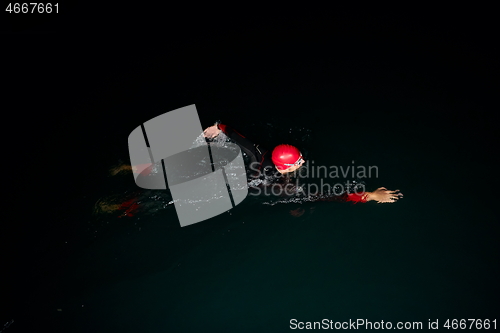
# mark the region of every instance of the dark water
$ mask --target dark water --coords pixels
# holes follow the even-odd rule
[[[290,320],[319,321],[325,318],[340,322],[352,320],[423,322],[439,320],[441,330],[446,319],[498,319],[498,289],[498,214],[495,203],[496,155],[491,111],[497,106],[489,101],[495,67],[487,50],[450,40],[444,47],[438,39],[401,41],[396,36],[353,39],[319,34],[304,36],[291,33],[280,39],[250,39],[248,43],[213,39],[182,44],[182,50],[145,42],[132,51],[118,42],[95,44],[86,39],[61,52],[66,59],[58,64],[56,54],[46,54],[54,69],[31,73],[33,87],[42,86],[46,75],[55,74],[53,86],[61,98],[46,97],[44,108],[60,109],[39,121],[48,126],[43,129],[30,124],[38,133],[34,151],[38,173],[20,193],[23,204],[6,228],[7,268],[9,300],[0,319],[16,321],[5,332],[281,332],[290,330]],[[377,165],[379,177],[365,180],[369,191],[381,186],[402,191],[406,197],[395,204],[292,203],[269,206],[252,197],[227,213],[182,229],[167,194],[137,190],[130,174],[111,177],[107,171],[121,160],[128,163],[127,136],[133,128],[156,115],[191,104],[196,104],[204,128],[219,119],[269,148],[284,142],[299,146],[310,163],[329,165]],[[118,213],[93,214],[96,201],[103,199],[121,201],[140,196],[142,208],[134,217],[117,218]],[[295,218],[290,212],[302,207],[304,214]]]

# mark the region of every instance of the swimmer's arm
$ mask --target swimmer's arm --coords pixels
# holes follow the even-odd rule
[[[329,201],[346,202],[361,203],[365,203],[369,201],[375,201],[378,203],[392,203],[403,197],[403,193],[399,193],[399,190],[393,191],[388,190],[384,187],[382,187],[372,192],[366,192],[358,194],[354,193],[349,194],[345,193],[338,195],[314,196],[310,196],[310,201]]]
[[[377,203],[393,203],[403,197],[403,194],[398,191],[400,190],[396,190],[394,191],[388,190],[384,187],[381,187],[376,190],[372,192],[366,192],[366,202],[369,201],[377,201]]]
[[[209,127],[205,129],[203,133],[205,137],[211,139],[216,137],[220,134],[221,130],[217,124],[214,125]]]
[[[348,194],[344,192],[345,193],[339,194],[341,195],[330,193],[331,194],[322,195],[308,194],[310,195],[305,194],[307,197],[307,201],[315,202],[316,201],[339,202],[352,202],[356,203],[361,202],[366,202],[366,200],[364,200],[362,195],[352,194]]]
[[[211,126],[204,130],[204,136],[207,138],[213,138],[217,136],[222,131],[229,138],[235,142],[250,158],[253,163],[259,160],[257,152],[254,144],[248,139],[230,127],[226,125],[222,124],[216,124]]]
[[[204,130],[204,136],[207,138],[211,139],[216,137],[222,132],[231,139],[238,143],[240,142],[245,143],[249,143],[247,144],[253,145],[253,143],[252,143],[241,134],[229,126],[220,123],[216,123],[215,125],[209,127]]]

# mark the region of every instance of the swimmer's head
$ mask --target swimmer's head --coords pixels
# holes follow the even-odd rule
[[[292,172],[300,168],[304,162],[302,155],[299,150],[295,147],[290,145],[282,144],[275,147],[272,153],[272,160],[275,165],[277,169],[280,173],[285,173]]]

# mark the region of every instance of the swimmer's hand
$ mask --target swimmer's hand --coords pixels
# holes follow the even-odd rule
[[[204,132],[203,131],[205,137],[210,139],[215,137],[218,136],[221,131],[216,124],[205,129]]]
[[[399,190],[392,191],[388,190],[384,187],[382,187],[372,192],[366,192],[367,194],[367,201],[375,200],[378,203],[393,203],[397,201],[399,199],[403,197],[403,194],[399,192]]]

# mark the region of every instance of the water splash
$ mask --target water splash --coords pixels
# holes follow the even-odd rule
[[[190,148],[190,149],[199,147],[208,143],[209,144],[218,147],[225,147],[227,142],[230,142],[230,139],[221,131],[215,138],[209,139],[205,138],[204,134],[202,133],[194,140]]]

